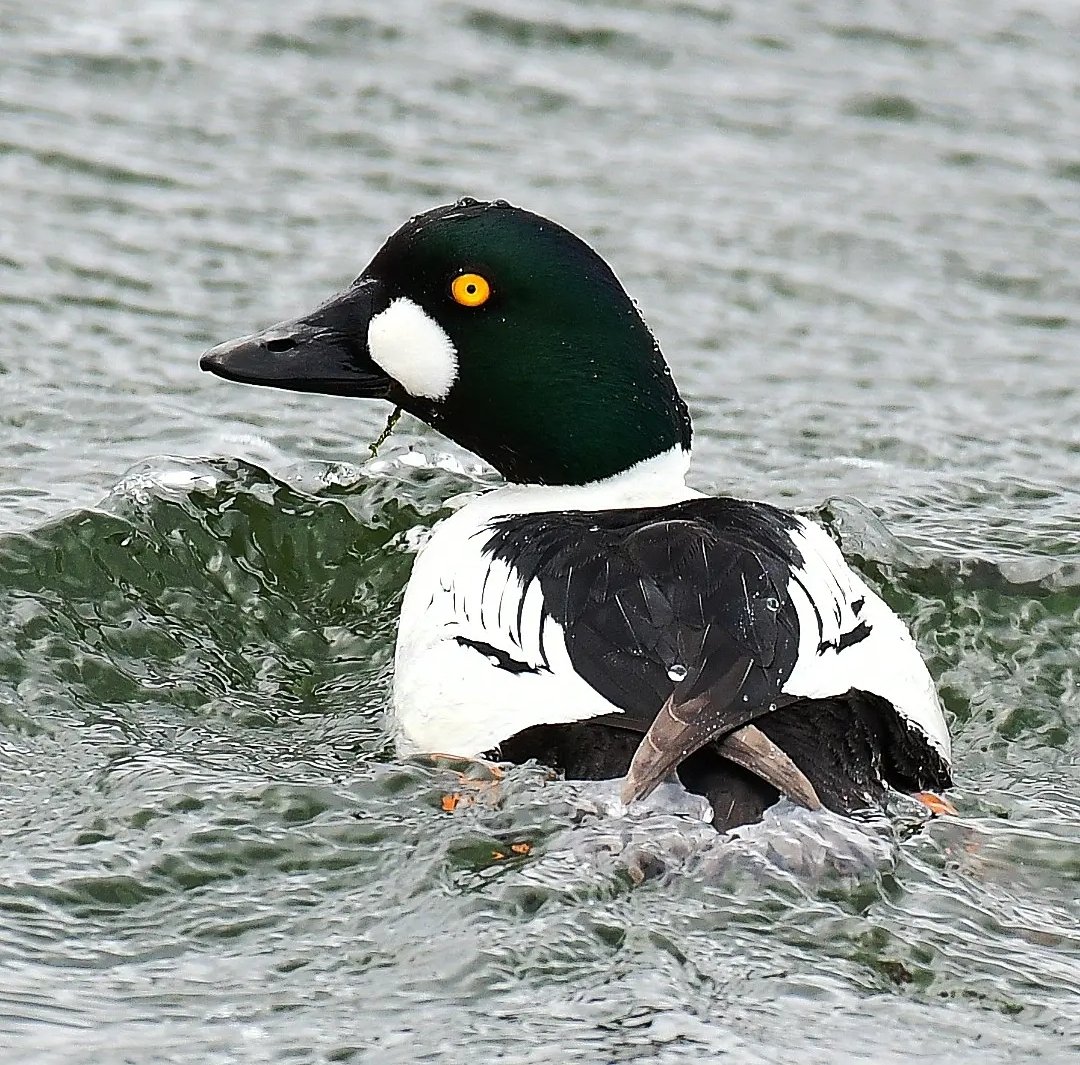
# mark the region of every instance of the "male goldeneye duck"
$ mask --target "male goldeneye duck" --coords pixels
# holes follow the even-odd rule
[[[209,350],[200,366],[230,380],[312,392],[386,399],[494,465],[509,483],[478,498],[438,524],[417,557],[404,599],[396,648],[393,712],[400,750],[519,761],[535,757],[577,779],[623,778],[623,801],[641,799],[672,774],[710,802],[719,831],[755,820],[783,795],[804,807],[850,813],[878,804],[889,788],[913,794],[950,787],[950,740],[933,682],[904,624],[847,564],[824,529],[802,517],[760,502],[704,496],[685,485],[691,446],[691,419],[654,337],[611,269],[586,243],[555,223],[506,203],[465,200],[414,217],[393,234],[353,284],[309,314]]]

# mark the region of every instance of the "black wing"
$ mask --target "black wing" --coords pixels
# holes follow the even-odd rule
[[[788,531],[795,526],[792,516],[763,504],[708,497],[660,508],[596,512],[567,512],[520,515],[497,520],[485,550],[514,568],[524,584],[539,581],[546,613],[562,627],[570,660],[578,675],[623,712],[618,723],[645,733],[673,695],[678,703],[697,702],[715,733],[730,732],[790,700],[780,691],[795,665],[800,627],[786,588],[803,559]]]

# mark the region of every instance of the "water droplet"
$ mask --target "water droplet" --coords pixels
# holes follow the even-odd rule
[[[686,667],[679,663],[674,663],[668,670],[667,674],[670,680],[677,683],[682,681],[686,678],[688,671]]]
[[[770,597],[765,600],[766,607],[771,611],[776,612],[779,608],[779,601],[774,597]]]

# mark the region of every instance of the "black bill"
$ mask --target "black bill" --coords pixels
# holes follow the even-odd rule
[[[201,357],[200,368],[229,380],[294,390],[348,396],[393,399],[395,382],[371,360],[366,341],[368,324],[388,303],[377,281],[361,280],[307,315],[269,327],[263,331],[215,346]]]

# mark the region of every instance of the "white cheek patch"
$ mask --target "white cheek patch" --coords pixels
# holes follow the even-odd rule
[[[372,361],[404,387],[411,395],[436,400],[445,398],[456,380],[458,365],[457,352],[448,335],[421,307],[407,298],[401,297],[396,299],[383,311],[372,318],[368,328],[368,346]]]

